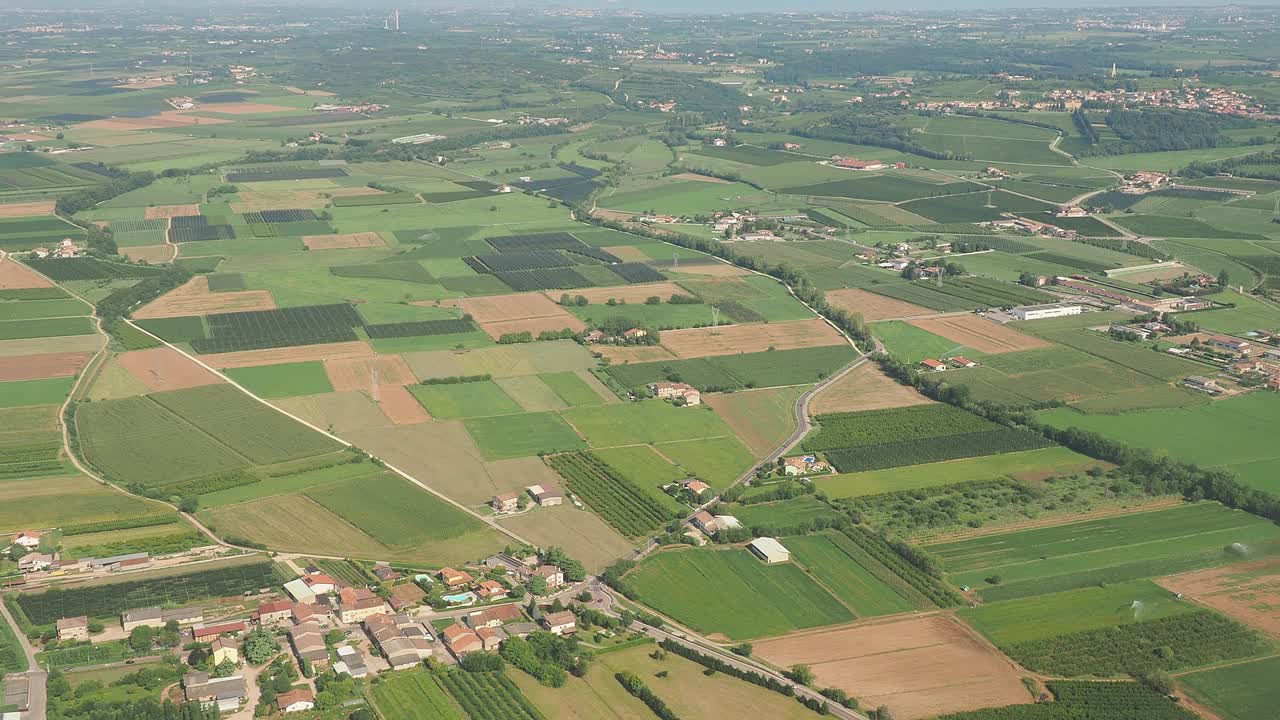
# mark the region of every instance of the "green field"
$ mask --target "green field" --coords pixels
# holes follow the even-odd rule
[[[462,720],[464,716],[461,709],[452,700],[431,674],[419,671],[394,673],[373,687],[373,696],[382,716],[388,720]]]
[[[561,415],[594,447],[609,447],[645,443],[655,443],[702,438],[727,436],[733,433],[708,406],[677,407],[667,402],[654,399],[640,402],[596,407],[584,407],[566,411]]]
[[[226,370],[226,374],[234,381],[259,396],[267,398],[289,397],[330,392],[333,390],[323,364],[317,361],[251,367],[231,368]]]
[[[854,473],[817,477],[814,482],[816,486],[832,498],[869,496],[883,493],[953,484],[1009,476],[1017,478],[1020,474],[1078,468],[1082,466],[1095,464],[1092,460],[1062,447],[1051,447],[1040,449],[980,457]]]
[[[749,450],[732,435],[697,440],[662,443],[656,446],[657,450],[688,473],[703,480],[717,489],[726,487],[754,465],[755,458]]]
[[[306,492],[308,496],[388,547],[408,547],[431,542],[440,542],[482,529],[482,525],[473,517],[427,492],[392,474],[341,481]]]
[[[4,408],[58,404],[62,402],[75,384],[75,378],[49,378],[45,379],[6,382],[0,383],[0,408]]]
[[[981,537],[928,546],[946,565],[949,580],[955,585],[974,587],[988,601],[1019,598],[1095,585],[1144,578],[1230,562],[1239,558],[1225,549],[1234,542],[1249,546],[1251,554],[1262,555],[1280,551],[1280,528],[1260,518],[1207,501],[1162,510],[1135,513],[1082,522]]]
[[[1179,681],[1189,695],[1211,708],[1224,720],[1269,720],[1275,716],[1277,694],[1274,679],[1280,676],[1280,657],[1200,671],[1179,677]]]
[[[866,617],[912,611],[921,607],[883,582],[863,564],[874,564],[874,559],[857,553],[855,545],[839,534],[826,533],[815,535],[783,538],[782,543],[792,552],[794,561],[801,565],[823,585],[860,617]]]
[[[699,549],[661,552],[648,558],[625,578],[628,586],[635,590],[640,601],[700,632],[721,634],[733,641],[775,635],[794,630],[843,622],[853,619],[852,613],[794,564],[766,566],[746,549],[734,548],[723,550]]]
[[[605,399],[589,385],[578,375],[571,371],[555,373],[547,373],[539,376],[544,383],[567,405],[571,407],[600,405],[605,403]]]
[[[532,456],[542,453],[583,449],[588,446],[567,422],[555,413],[546,412],[542,413],[526,413],[480,418],[468,418],[464,422],[467,431],[486,458],[492,460]]]
[[[511,414],[521,412],[522,407],[497,385],[491,381],[450,384],[420,385],[409,386],[409,390],[432,416],[439,419],[447,419]]]

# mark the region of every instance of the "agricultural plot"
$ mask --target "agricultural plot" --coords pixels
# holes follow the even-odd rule
[[[1086,717],[1092,720],[1131,720],[1136,717],[1151,720],[1195,720],[1201,716],[1176,700],[1152,690],[1142,683],[1127,681],[1078,681],[1055,680],[1044,683],[1054,698],[1052,705],[1018,705],[942,715],[938,720],[1041,720],[1081,718]]]
[[[971,310],[1052,302],[1054,297],[1033,289],[980,277],[962,277],[945,281],[940,286],[932,282],[923,281],[892,283],[868,286],[869,291],[902,301],[943,311]]]
[[[340,304],[294,307],[271,310],[214,314],[206,317],[207,336],[192,338],[190,342],[196,351],[202,353],[223,353],[303,345],[356,341],[355,328],[363,325],[363,320],[350,304]]]
[[[1198,503],[1167,509],[1137,513],[927,546],[945,562],[949,579],[954,585],[974,587],[988,601],[1011,599],[1196,569],[1239,560],[1225,548],[1239,542],[1262,554],[1280,550],[1280,529],[1257,517],[1213,503]],[[998,583],[988,582],[987,578],[996,578]]]
[[[615,361],[606,371],[625,387],[638,389],[653,382],[672,380],[685,382],[705,392],[714,391],[810,384],[817,382],[854,359],[853,351],[846,345],[827,346],[783,351],[770,351],[678,360],[661,360],[650,362],[617,362],[618,356],[610,355]]]
[[[569,490],[577,495],[607,522],[625,536],[636,538],[656,530],[673,517],[672,513],[647,492],[626,479],[598,456],[586,452],[552,455],[545,461],[563,477]]]
[[[1280,619],[1273,610],[1280,597],[1280,562],[1275,557],[1262,560],[1191,572],[1157,579],[1160,586],[1193,600],[1198,604],[1212,608],[1244,624],[1275,636],[1280,636]]]
[[[754,454],[762,456],[778,446],[789,436],[795,426],[793,411],[795,402],[804,390],[801,386],[720,394],[710,394],[703,398],[734,431],[736,435]]]
[[[1280,658],[1270,658],[1247,663],[1233,664],[1180,676],[1179,681],[1189,695],[1210,708],[1225,720],[1267,720],[1275,711],[1275,687],[1272,679],[1280,672]]]
[[[586,443],[562,417],[554,413],[545,412],[541,413],[524,413],[478,418],[469,418],[463,421],[467,431],[485,458],[495,460],[535,456],[540,453],[585,449]]]
[[[387,720],[463,720],[462,710],[452,700],[433,675],[423,672],[416,671],[397,673],[373,687],[373,696],[379,710]]]
[[[455,668],[440,675],[438,679],[472,720],[543,720],[543,715],[520,691],[518,687],[502,672],[474,673]]]
[[[893,577],[890,571],[847,538],[837,533],[823,533],[815,535],[783,538],[782,543],[792,552],[793,558],[858,616],[865,617],[892,614],[933,607],[931,603],[907,586],[897,589],[879,578]]]
[[[924,182],[900,175],[860,176],[854,178],[810,185],[783,188],[779,191],[786,194],[846,198],[890,202],[900,202],[918,198],[974,192],[983,189],[979,184],[967,182],[954,182],[939,184]]]
[[[504,415],[522,412],[522,407],[498,385],[491,381],[479,381],[466,383],[418,385],[410,386],[409,391],[434,418],[444,419]]]
[[[1153,237],[1196,238],[1234,238],[1259,240],[1265,238],[1256,234],[1234,231],[1215,226],[1194,218],[1134,214],[1116,216],[1112,221],[1139,235]]]
[[[728,436],[732,433],[719,417],[708,408],[693,407],[681,408],[664,401],[654,399],[640,402],[596,407],[583,407],[564,411],[561,415],[594,447],[611,447],[644,443],[655,443]]]
[[[798,567],[792,564],[766,566],[742,547],[723,550],[699,549],[660,552],[648,558],[624,579],[642,602],[700,632],[718,635],[734,640],[775,635],[798,629],[834,624],[853,619],[853,614]],[[713,595],[720,600],[712,605],[704,600]]]
[[[321,362],[290,363],[252,367],[233,368],[226,370],[227,376],[259,397],[276,398],[332,392],[333,388],[326,374],[325,367]]]
[[[80,280],[106,280],[144,278],[160,274],[164,271],[158,268],[109,262],[93,258],[79,258],[47,259],[27,258],[24,262],[37,271],[55,281],[62,282]]]
[[[832,498],[849,498],[875,495],[1006,477],[1017,479],[1024,477],[1031,478],[1051,472],[1081,471],[1096,464],[1090,459],[1061,447],[1056,446],[1041,449],[1007,453],[933,463],[928,463],[815,478],[815,485]]]

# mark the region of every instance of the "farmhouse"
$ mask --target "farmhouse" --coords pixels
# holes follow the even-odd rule
[[[344,645],[334,648],[340,659],[334,665],[335,672],[345,673],[354,678],[362,678],[368,675],[368,667],[362,654],[354,648],[348,645]]]
[[[705,492],[710,489],[710,485],[695,478],[691,478],[681,481],[682,487],[697,496],[701,496]]]
[[[251,614],[251,620],[261,627],[273,626],[292,621],[293,617],[293,604],[287,601],[281,600],[259,605],[258,609]]]
[[[343,588],[340,592],[338,606],[338,616],[343,623],[355,624],[373,615],[387,611],[386,603],[373,592],[364,588]]]
[[[954,367],[961,368],[968,368],[977,367],[978,363],[972,360],[962,356],[956,356],[947,359],[950,364]]]
[[[403,574],[391,568],[389,564],[383,562],[379,562],[374,565],[371,572],[382,582],[394,582],[403,578]]]
[[[193,637],[196,642],[210,642],[216,638],[224,634],[233,634],[243,632],[247,629],[245,621],[233,621],[204,626],[199,626],[193,629]]]
[[[36,548],[39,546],[42,533],[35,531],[23,531],[16,534],[12,540],[12,544],[20,546],[28,550]]]
[[[310,710],[314,709],[314,693],[308,688],[297,688],[278,695],[276,699],[277,708],[283,713],[289,713]]]
[[[216,706],[221,713],[237,710],[242,702],[248,697],[247,684],[243,676],[235,675],[223,678],[211,678],[207,672],[193,672],[185,675],[182,680],[186,701],[199,702],[206,706]]]
[[[1198,390],[1215,395],[1224,392],[1224,389],[1213,380],[1202,376],[1189,376],[1184,379],[1184,385],[1190,389]]]
[[[1078,305],[1054,303],[1048,304],[1025,306],[1012,308],[1009,313],[1018,320],[1035,320],[1077,315],[1083,313],[1083,308]]]
[[[79,616],[77,617],[65,618],[57,620],[56,625],[57,636],[60,641],[70,640],[89,641],[88,620],[87,616]]]
[[[558,506],[563,503],[563,494],[557,489],[553,487],[545,485],[535,485],[525,488],[540,507],[547,507]]]
[[[694,514],[692,521],[693,525],[703,532],[710,535],[716,533],[719,527],[714,516],[709,512],[705,510],[700,510]]]
[[[364,628],[393,669],[399,669],[415,666],[433,653],[433,640],[423,625],[402,614],[395,616],[379,614],[371,616],[364,621]]]
[[[495,512],[516,512],[519,508],[519,501],[520,493],[516,492],[510,492],[492,496],[493,497],[490,503]]]
[[[55,566],[59,560],[59,554],[33,553],[22,556],[18,561],[18,567],[21,572],[26,573],[36,572],[49,569]]]
[[[1229,336],[1221,335],[1211,335],[1204,342],[1205,345],[1216,350],[1229,353],[1238,356],[1246,356],[1252,353],[1252,346],[1250,342]]]
[[[923,359],[918,363],[927,370],[936,372],[945,371],[947,368],[946,364],[936,359]]]
[[[1087,211],[1082,207],[1073,205],[1061,208],[1054,212],[1055,217],[1063,218],[1084,217],[1088,215]]]
[[[888,166],[884,163],[879,161],[869,160],[862,160],[854,158],[848,158],[838,157],[832,162],[832,166],[843,169],[850,169],[862,171],[870,171],[883,169]]]
[[[229,661],[234,664],[239,663],[239,651],[237,645],[229,639],[219,637],[210,644],[210,648],[213,664],[216,665]]]
[[[683,382],[664,382],[650,383],[648,388],[655,397],[662,399],[683,400],[685,405],[690,406],[701,405],[700,391]]]
[[[291,645],[300,663],[304,660],[308,661],[318,668],[326,667],[329,663],[329,652],[319,625],[312,622],[304,622],[290,629],[288,633]]]
[[[326,574],[321,573],[306,576],[302,578],[303,582],[312,593],[316,595],[328,594],[336,591],[338,587],[337,582],[332,578]]]
[[[516,604],[505,604],[471,612],[466,618],[466,622],[471,628],[476,629],[483,627],[497,627],[509,622],[519,621],[524,617]]]
[[[543,616],[542,621],[543,626],[551,633],[555,635],[564,635],[576,633],[576,619],[574,615],[571,611],[565,610],[566,611],[547,613]]]
[[[562,570],[558,567],[553,565],[542,565],[533,571],[532,575],[545,578],[548,589],[557,588],[564,584],[565,580]]]
[[[298,578],[285,583],[283,587],[286,593],[298,603],[310,604],[315,602],[317,596],[307,585],[302,578]]]
[[[790,561],[790,552],[779,542],[775,538],[761,537],[751,541],[748,545],[750,551],[767,564],[775,564]]]
[[[826,461],[819,460],[814,454],[787,458],[783,459],[783,470],[785,475],[791,476],[830,472],[832,468]]]
[[[162,627],[172,620],[181,625],[192,625],[203,622],[203,610],[195,607],[163,610],[157,607],[152,607],[127,611],[122,616],[122,626],[126,632],[130,632],[136,627],[144,625],[157,628]]]

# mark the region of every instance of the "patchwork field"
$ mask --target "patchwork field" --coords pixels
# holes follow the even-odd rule
[[[912,720],[949,712],[1028,703],[1034,700],[1022,684],[1019,669],[972,635],[962,624],[943,615],[922,618],[880,622],[841,629],[814,631],[754,643],[754,654],[774,665],[784,667],[802,663],[811,667],[820,686],[839,687],[869,706],[888,705],[896,716]]]
[[[133,317],[140,320],[245,311],[274,309],[276,305],[270,291],[254,290],[210,292],[208,276],[197,275],[184,285],[166,294],[133,313]]]

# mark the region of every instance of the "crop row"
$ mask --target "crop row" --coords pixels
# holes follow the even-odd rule
[[[262,562],[181,575],[68,589],[53,589],[37,594],[20,594],[16,601],[30,623],[37,626],[50,625],[58,619],[83,615],[103,619],[112,618],[128,609],[158,605],[183,604],[212,598],[239,595],[247,591],[275,585],[278,581],[272,562]]]
[[[574,247],[564,248],[567,252],[608,263],[621,263],[622,259],[600,248],[579,243]]]
[[[77,280],[124,279],[150,277],[166,272],[161,268],[107,262],[94,258],[64,258],[60,259],[48,258],[42,259],[32,258],[25,261],[32,268],[52,279],[59,282]]]
[[[565,267],[515,272],[494,272],[494,276],[516,291],[532,291],[554,289],[574,289],[591,287],[595,284],[573,269]]]
[[[1136,682],[1052,681],[1045,683],[1056,702],[1016,705],[939,716],[936,720],[1198,720],[1199,716],[1170,698]]]
[[[627,262],[608,265],[609,269],[627,282],[632,283],[660,282],[666,279],[662,274],[648,265],[636,262]]]
[[[61,455],[62,445],[61,440],[55,440],[15,445],[3,445],[3,461],[0,465],[32,462],[46,460],[55,460]]]
[[[583,452],[555,455],[547,458],[547,463],[565,479],[570,490],[579,496],[608,523],[627,537],[638,537],[655,530],[672,517],[656,500],[636,485],[617,474],[615,470],[596,456]]]
[[[171,243],[200,242],[229,239],[235,239],[236,235],[233,226],[222,224],[216,225],[205,225],[189,227],[174,227],[169,229],[168,238]]]
[[[210,225],[209,218],[205,215],[192,215],[176,216],[169,218],[168,228],[187,228],[202,227]]]
[[[179,523],[179,517],[176,513],[137,516],[136,517],[64,526],[62,530],[63,537],[68,536],[127,529],[158,526]]]
[[[317,215],[310,209],[275,209],[255,212],[244,213],[243,217],[247,224],[277,223],[301,222],[317,220]]]
[[[517,252],[507,252],[500,254],[480,255],[474,257],[491,272],[506,272],[565,267],[571,266],[576,263],[564,255],[551,250],[532,250]]]
[[[238,172],[230,172],[225,175],[226,182],[231,183],[282,180],[325,179],[347,176],[347,172],[340,168],[327,167],[327,168],[291,169],[266,169]]]
[[[940,581],[904,559],[885,539],[860,526],[852,526],[842,530],[845,536],[897,577],[908,584],[931,602],[940,607],[956,606],[964,602],[963,598]],[[868,566],[868,570],[875,572],[874,567]]]
[[[1037,433],[1016,429],[994,426],[989,429],[968,433],[903,440],[861,447],[832,450],[826,453],[827,459],[842,473],[889,468],[1042,448],[1052,444]]]
[[[517,252],[526,252],[538,250],[574,249],[584,244],[574,236],[565,232],[546,233],[492,237],[484,240],[491,246],[500,253]]]
[[[543,716],[510,679],[500,672],[474,673],[461,670],[453,670],[440,675],[441,682],[472,720],[543,720]]]
[[[192,339],[192,347],[201,353],[225,352],[356,340],[354,328],[363,325],[363,320],[350,304],[338,303],[327,305],[305,306],[270,310],[215,314],[207,317],[208,328],[207,337]]]
[[[734,322],[739,323],[758,323],[765,322],[767,318],[760,313],[744,305],[740,302],[736,300],[722,300],[722,301],[711,303],[712,306],[718,309]]]
[[[154,218],[152,219],[141,219],[113,220],[109,222],[109,228],[114,233],[137,232],[167,229],[169,225],[168,220],[161,218]],[[4,229],[0,226],[0,230]]]
[[[59,474],[63,474],[66,470],[62,462],[55,460],[44,460],[30,462],[7,464],[0,464],[0,479],[27,478]]]
[[[897,408],[828,414],[816,417],[820,429],[803,440],[805,450],[817,451],[877,445],[882,443],[967,433],[994,428],[994,424],[978,416],[950,405],[938,403]]]
[[[378,324],[365,326],[365,330],[371,339],[430,336],[435,335],[464,333],[474,331],[475,327],[472,321],[464,319],[444,319],[436,320]]]
[[[1009,656],[1031,671],[1067,676],[1139,674],[1157,669],[1170,670],[1193,667],[1260,654],[1270,648],[1270,644],[1254,631],[1212,611],[1203,610],[1192,613],[1013,644],[1001,649]]]

